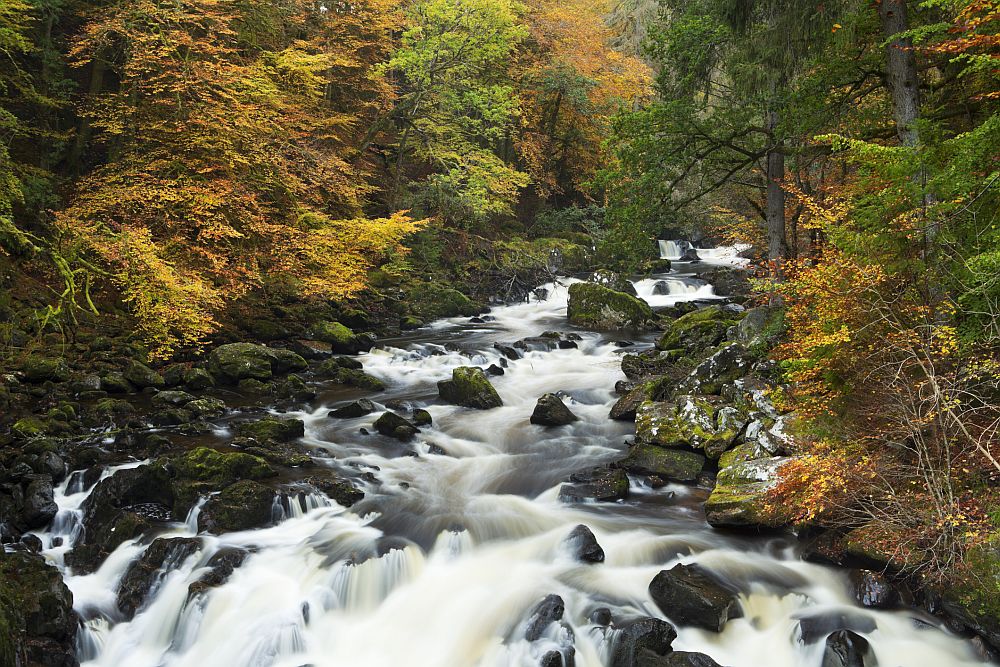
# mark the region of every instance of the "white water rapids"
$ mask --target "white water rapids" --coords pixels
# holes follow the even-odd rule
[[[548,593],[563,597],[579,667],[607,666],[617,633],[588,621],[595,608],[609,607],[616,623],[643,616],[663,617],[646,590],[654,575],[678,562],[695,562],[735,580],[754,582],[741,600],[745,617],[730,621],[721,635],[682,626],[674,648],[702,652],[731,667],[820,667],[823,643],[805,646],[798,640],[797,619],[806,614],[850,609],[873,618],[878,628],[866,635],[882,667],[960,666],[978,664],[967,643],[947,633],[917,611],[863,611],[853,602],[844,572],[801,561],[788,539],[732,537],[715,532],[704,522],[699,505],[706,491],[677,485],[655,490],[633,481],[631,498],[619,503],[568,505],[557,500],[559,485],[569,475],[617,458],[633,426],[607,419],[623,349],[606,337],[582,331],[578,349],[529,352],[493,380],[505,406],[480,412],[438,403],[435,384],[458,366],[501,363],[494,341],[512,341],[553,329],[565,330],[566,286],[549,286],[549,299],[494,309],[487,324],[471,325],[466,318],[446,321],[364,356],[366,370],[384,380],[390,389],[372,400],[402,400],[429,410],[434,419],[412,446],[361,432],[379,413],[353,420],[330,420],[323,400],[288,415],[305,419],[306,435],[301,442],[319,461],[345,471],[373,471],[363,502],[348,510],[318,495],[276,510],[276,525],[248,532],[200,536],[201,549],[159,578],[147,604],[128,622],[114,606],[118,582],[149,541],[130,540],[117,549],[94,575],[64,574],[87,626],[79,644],[82,663],[94,667],[297,667],[468,667],[537,666],[542,654],[571,640],[555,623],[537,642],[525,641],[525,622],[532,608]],[[71,477],[56,496],[61,512],[50,532],[42,536],[48,559],[64,569],[62,556],[72,541],[82,499]],[[232,545],[252,552],[223,585],[189,597],[188,586],[203,574],[212,555]],[[712,296],[710,285],[670,274],[654,296],[655,280],[639,282],[638,292],[657,306]],[[538,396],[560,390],[580,422],[547,430],[527,422]],[[604,564],[580,564],[562,544],[577,524],[590,526],[607,555]],[[172,527],[169,536],[195,536],[197,507],[187,522]],[[65,545],[51,547],[57,535]]]

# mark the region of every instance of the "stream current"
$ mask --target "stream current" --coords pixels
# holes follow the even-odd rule
[[[114,602],[119,581],[151,540],[127,540],[93,574],[78,576],[65,568],[62,558],[79,532],[79,508],[87,495],[70,476],[56,494],[60,513],[43,539],[46,557],[62,569],[85,624],[78,643],[80,662],[91,667],[397,667],[536,667],[545,652],[574,644],[577,667],[608,666],[622,622],[647,616],[664,617],[646,591],[655,574],[678,563],[696,563],[730,580],[744,582],[743,617],[731,620],[720,634],[679,626],[673,649],[702,652],[729,667],[821,667],[824,642],[802,643],[797,622],[807,615],[849,613],[868,615],[876,624],[865,636],[882,667],[956,667],[979,664],[969,645],[917,610],[877,611],[857,607],[845,572],[802,560],[791,538],[732,536],[712,530],[700,510],[708,490],[675,484],[655,490],[633,477],[629,499],[616,503],[568,504],[558,500],[559,486],[570,475],[620,458],[634,426],[608,419],[622,353],[648,347],[652,339],[635,339],[635,347],[620,347],[617,338],[579,330],[579,348],[527,352],[522,359],[508,361],[505,375],[493,379],[504,407],[479,411],[441,404],[435,386],[457,366],[501,364],[494,342],[510,342],[550,330],[571,331],[565,320],[568,281],[546,286],[547,298],[493,309],[487,322],[472,325],[467,318],[444,320],[401,338],[387,341],[363,357],[366,371],[387,382],[388,391],[370,398],[380,405],[396,400],[429,410],[434,420],[409,444],[362,432],[380,413],[346,421],[326,417],[331,407],[354,396],[332,391],[286,416],[304,419],[307,431],[300,443],[320,463],[346,472],[353,480],[366,471],[365,499],[349,510],[314,492],[275,509],[275,525],[255,531],[199,536],[200,549],[162,574],[133,620],[124,621]],[[640,296],[656,307],[712,297],[712,287],[690,275],[674,273],[635,283]],[[188,586],[199,579],[212,555],[234,546],[252,553],[223,585],[189,597]],[[527,421],[539,396],[560,391],[579,422],[556,429],[532,425]],[[565,601],[564,625],[554,624],[534,642],[524,638],[531,609],[550,593]],[[591,528],[607,557],[601,564],[578,563],[563,541],[579,523]],[[165,536],[192,537],[197,533],[197,505],[186,522],[171,526]],[[610,629],[588,620],[601,606],[610,609],[614,622]],[[669,294],[653,294],[656,280],[666,280]],[[225,442],[225,424],[220,424],[218,446]]]

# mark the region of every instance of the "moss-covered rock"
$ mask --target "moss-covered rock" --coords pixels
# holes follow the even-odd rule
[[[438,382],[439,395],[444,402],[476,409],[489,409],[502,406],[503,402],[496,390],[492,385],[482,369],[471,367],[460,367],[453,370],[451,379]]]
[[[673,402],[648,402],[639,406],[636,415],[636,438],[638,442],[666,447],[684,447],[701,450],[711,459],[716,459],[734,444],[748,420],[718,397],[688,395],[677,397]]]
[[[779,470],[789,460],[786,456],[743,461],[735,460],[728,466],[721,469],[717,477],[716,486],[705,504],[706,517],[709,523],[716,527],[761,528],[778,528],[787,524],[789,519],[787,511],[769,500],[768,493],[777,486]]]
[[[662,479],[685,483],[695,482],[706,464],[706,457],[693,451],[657,446],[644,443],[636,443],[631,447],[627,456],[617,464],[621,468],[632,473],[659,477]]]
[[[475,315],[480,311],[481,307],[459,291],[438,283],[428,282],[414,283],[407,289],[408,295],[407,300],[414,315],[426,321],[442,318]]]
[[[629,493],[629,482],[625,471],[619,468],[604,467],[572,475],[568,483],[560,487],[559,498],[564,502],[585,502],[589,501],[610,502],[627,498]]]
[[[189,368],[183,372],[182,379],[185,386],[190,390],[198,391],[209,388],[215,385],[215,381],[212,375],[206,370],[202,368]]]
[[[374,423],[374,427],[378,433],[386,436],[393,437],[401,441],[410,441],[419,431],[415,424],[395,413],[391,411],[387,411],[380,416]]]
[[[261,442],[273,441],[278,442],[287,442],[304,436],[304,422],[299,419],[282,419],[271,417],[267,417],[254,422],[247,422],[240,424],[237,428],[237,434],[243,437],[251,438]]]
[[[124,378],[133,385],[141,389],[149,387],[158,388],[163,388],[166,384],[164,377],[146,365],[133,360],[127,366],[123,374]]]
[[[672,393],[676,385],[676,381],[667,375],[658,378],[641,382],[621,396],[612,408],[609,415],[611,419],[623,421],[634,421],[639,407],[645,402],[664,400]]]
[[[64,583],[57,569],[47,564],[40,555],[26,552],[4,552],[0,549],[0,665],[8,666],[23,665],[53,665],[66,666],[76,664],[74,644],[80,620],[73,608],[73,596]]]
[[[135,391],[135,387],[126,379],[122,373],[114,372],[110,372],[101,376],[100,381],[100,389],[112,394],[121,394],[130,393]]]
[[[693,371],[678,385],[678,390],[690,393],[711,394],[720,394],[726,386],[746,376],[750,370],[755,358],[740,344],[730,344],[722,348],[697,365]]]
[[[184,481],[204,482],[211,486],[220,487],[230,484],[240,479],[258,480],[274,476],[276,472],[262,458],[239,452],[222,452],[204,447],[199,447],[188,452],[183,456],[173,460],[172,464],[178,478]]]
[[[665,352],[657,352],[656,350],[639,354],[629,354],[623,355],[621,365],[622,371],[631,381],[652,376],[660,376],[672,370],[676,363],[676,355]]]
[[[607,269],[597,269],[588,279],[588,281],[602,286],[614,291],[636,296],[637,294],[634,284],[623,274]]]
[[[683,315],[672,322],[657,343],[657,348],[664,351],[680,349],[689,352],[702,352],[718,345],[725,340],[728,329],[736,324],[736,318],[721,306],[713,305]]]
[[[615,291],[594,283],[575,283],[569,287],[568,316],[570,323],[583,327],[611,331],[629,329],[640,329],[646,327],[654,318],[652,309],[642,300],[624,293]]]
[[[10,429],[17,437],[26,439],[39,437],[44,435],[49,432],[49,426],[48,422],[35,416],[28,416],[17,420]]]
[[[365,352],[371,349],[375,341],[374,337],[368,334],[356,334],[349,328],[337,321],[325,321],[313,325],[309,331],[309,337],[329,344],[333,353],[338,354],[356,354],[360,352]]]
[[[198,518],[198,526],[200,530],[216,534],[253,529],[267,525],[272,522],[272,510],[276,495],[273,489],[253,480],[241,480],[227,487],[219,494],[211,497],[204,506]]]
[[[306,360],[294,352],[250,343],[232,343],[215,348],[210,354],[208,360],[208,370],[217,381],[224,384],[238,384],[241,380],[248,379],[263,381],[288,372],[304,370],[309,366]]]
[[[44,357],[35,355],[27,358],[21,365],[21,370],[26,381],[32,383],[39,383],[47,381],[58,382],[66,381],[70,375],[70,370],[63,358]]]

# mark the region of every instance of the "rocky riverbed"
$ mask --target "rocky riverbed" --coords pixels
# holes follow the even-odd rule
[[[103,339],[87,342],[91,363],[76,368],[58,355],[35,356],[5,380],[7,404],[48,406],[14,422],[4,452],[0,505],[5,551],[1,559],[2,664],[90,665],[610,665],[614,667],[673,665],[972,665],[989,658],[990,629],[972,619],[939,618],[915,605],[934,601],[879,571],[879,562],[847,535],[828,536],[822,549],[805,547],[781,529],[788,517],[766,500],[779,468],[795,454],[789,440],[796,418],[775,408],[768,349],[781,328],[780,311],[746,307],[744,277],[728,268],[684,264],[717,284],[677,271],[633,282],[607,272],[543,287],[529,302],[443,320],[398,338],[377,341],[332,321],[279,344],[232,343],[215,348],[201,361],[154,369]]]

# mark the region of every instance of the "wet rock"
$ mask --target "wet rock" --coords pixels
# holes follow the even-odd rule
[[[532,642],[538,640],[550,624],[561,620],[564,614],[565,606],[562,598],[557,595],[550,594],[537,604],[532,611],[527,623],[524,635],[527,641]]]
[[[539,667],[573,667],[575,664],[575,650],[571,647],[566,650],[566,655],[562,652],[554,650],[550,650],[544,654],[539,663]]]
[[[57,514],[58,508],[54,500],[53,482],[51,475],[29,475],[25,477],[26,483],[24,494],[23,509],[19,522],[25,530],[40,529],[48,525]]]
[[[426,324],[419,318],[412,316],[406,316],[400,319],[400,329],[403,331],[411,331],[419,329]]]
[[[328,417],[340,419],[348,419],[357,418],[368,415],[375,411],[375,405],[369,399],[360,399],[360,400],[349,403],[333,410],[328,413]]]
[[[499,366],[495,364],[491,364],[490,366],[485,369],[485,373],[490,376],[494,376],[495,377],[504,375],[505,373],[504,369]]]
[[[563,426],[580,420],[568,409],[559,396],[551,394],[546,394],[539,398],[530,419],[530,423],[545,426]]]
[[[309,484],[343,507],[350,507],[364,498],[364,492],[345,479],[331,471],[321,476],[314,476],[304,479],[305,483]]]
[[[275,375],[304,370],[308,367],[308,363],[299,355],[291,351],[249,343],[232,343],[215,348],[208,356],[208,370],[218,382],[231,385],[238,384],[241,380],[250,379],[262,381],[269,380]]]
[[[33,534],[26,534],[21,537],[20,542],[22,544],[31,552],[36,553],[40,553],[43,549],[43,544],[40,538]]]
[[[627,354],[622,357],[621,366],[622,370],[629,379],[636,380],[650,376],[657,376],[662,375],[670,371],[676,362],[674,355],[653,350],[637,354]]]
[[[329,321],[314,324],[309,332],[309,337],[329,344],[333,353],[338,354],[356,354],[369,351],[375,343],[375,337],[369,334],[356,334],[350,329],[339,322]]]
[[[583,327],[612,331],[626,329],[640,329],[646,327],[654,318],[653,312],[647,303],[630,295],[614,291],[593,283],[575,283],[569,288],[568,317],[570,323]]]
[[[706,520],[715,527],[762,528],[777,528],[786,524],[788,520],[781,508],[767,501],[768,494],[777,485],[779,469],[791,459],[784,457],[773,457],[736,462],[719,470],[715,487],[705,504]]]
[[[711,283],[716,295],[727,297],[736,297],[749,296],[753,291],[749,272],[743,269],[728,267],[720,267],[702,275],[702,278]]]
[[[877,625],[873,617],[867,614],[850,610],[811,614],[799,619],[800,639],[805,644],[814,644],[837,632],[844,631],[867,634],[872,632],[876,629]]]
[[[123,374],[115,372],[110,372],[101,376],[101,389],[112,394],[123,394],[135,392],[135,387],[125,378]]]
[[[375,421],[374,426],[377,432],[383,435],[395,438],[401,441],[409,441],[420,431],[412,422],[393,412],[388,411],[384,413]]]
[[[703,352],[718,345],[725,340],[728,329],[736,324],[734,316],[717,304],[699,309],[681,316],[672,322],[656,344],[657,349],[665,351],[680,350],[691,353]]]
[[[589,620],[592,624],[605,627],[610,625],[612,622],[612,615],[611,610],[605,607],[597,608],[589,615]]]
[[[702,653],[679,651],[673,651],[664,656],[659,656],[649,651],[645,651],[639,656],[638,667],[720,667],[720,665],[709,656]]]
[[[213,376],[206,370],[202,368],[191,368],[184,371],[182,377],[183,383],[189,390],[199,391],[212,387],[216,384]]]
[[[427,321],[441,318],[462,316],[469,317],[479,314],[480,307],[459,291],[438,283],[427,282],[414,284],[410,287],[407,301],[415,315]]]
[[[738,616],[740,612],[740,608],[736,592],[719,581],[716,577],[697,565],[685,565],[679,564],[668,570],[661,571],[652,581],[649,586],[649,592],[654,602],[667,617],[681,625],[689,625],[698,627],[714,632],[721,632],[727,621]]]
[[[681,447],[702,450],[708,458],[717,459],[735,443],[747,421],[737,410],[723,412],[729,405],[720,398],[707,396],[683,395],[670,402],[649,402],[641,404],[636,412],[636,442],[667,447]]]
[[[189,586],[189,595],[196,595],[224,584],[238,567],[243,564],[250,554],[247,550],[236,547],[224,547],[213,555],[205,565],[210,569],[200,579]]]
[[[255,439],[259,442],[288,442],[304,436],[304,422],[299,419],[282,419],[271,417],[267,417],[254,422],[241,423],[236,430],[239,436]]]
[[[490,384],[489,380],[481,369],[472,367],[460,367],[453,370],[451,379],[437,382],[440,398],[447,403],[477,409],[489,409],[503,406],[502,400],[494,387]]]
[[[626,471],[636,474],[659,477],[663,479],[684,483],[695,483],[706,463],[706,457],[699,453],[687,450],[668,448],[637,442],[630,447],[628,455],[616,465]]]
[[[588,281],[614,291],[636,296],[637,294],[634,284],[623,274],[606,269],[599,269],[592,274],[588,279]]]
[[[692,247],[685,249],[678,260],[678,261],[685,262],[696,262],[701,260],[701,259],[696,249]]]
[[[196,400],[196,397],[184,391],[170,390],[158,392],[151,400],[154,405],[165,406],[183,406],[192,401]]]
[[[605,554],[603,549],[599,544],[591,529],[585,525],[581,524],[573,529],[565,541],[566,546],[570,549],[576,559],[581,562],[588,563],[602,563],[605,559]]]
[[[73,597],[57,569],[47,564],[42,556],[27,551],[7,552],[0,550],[0,657],[4,665],[18,666],[75,667],[79,664],[75,656],[75,641],[80,621],[73,607]]]
[[[207,501],[198,517],[198,526],[200,531],[206,531],[215,534],[253,529],[268,525],[272,519],[272,507],[276,492],[260,483],[252,480],[241,480],[227,487]]]
[[[24,380],[30,383],[42,383],[48,381],[59,383],[69,379],[70,370],[64,359],[60,358],[37,356],[29,356],[21,365],[21,369]]]
[[[742,346],[738,344],[732,344],[723,348],[698,365],[679,385],[678,390],[694,394],[719,394],[724,387],[742,378],[750,371],[753,361],[753,356]]]
[[[226,405],[222,400],[214,398],[201,398],[190,402],[185,405],[185,409],[189,411],[197,418],[213,418],[222,416],[226,410]]]
[[[876,667],[878,663],[867,641],[862,637],[850,631],[838,631],[827,637],[821,667]]]
[[[117,594],[117,606],[127,619],[133,618],[136,612],[140,610],[157,583],[170,571],[175,569],[201,548],[201,541],[196,538],[181,538],[160,538],[153,541],[140,558],[131,564],[120,582]]]
[[[429,426],[433,423],[433,419],[430,413],[424,409],[418,409],[413,411],[412,422],[419,427],[420,426]]]
[[[274,385],[274,393],[277,397],[301,403],[310,401],[317,397],[317,392],[306,384],[300,376],[291,374]]]
[[[505,358],[512,360],[517,360],[523,358],[523,352],[512,345],[504,343],[496,342],[493,347],[499,351]]]
[[[142,363],[133,360],[129,364],[123,374],[124,378],[133,385],[141,389],[149,387],[159,389],[165,387],[165,381],[162,375]]]
[[[662,620],[653,618],[643,618],[626,623],[619,627],[617,639],[611,658],[610,667],[640,667],[640,658],[647,652],[657,656],[662,656],[670,653],[672,643],[677,636],[675,629],[668,623]]]
[[[855,597],[864,607],[879,609],[889,609],[899,604],[900,599],[898,594],[885,575],[868,570],[856,570],[851,572],[850,578]]]
[[[625,470],[605,468],[599,468],[589,471],[575,474],[570,477],[570,483],[564,484],[560,487],[559,498],[565,502],[579,502],[586,501],[609,502],[625,499],[629,492],[629,483]]]

